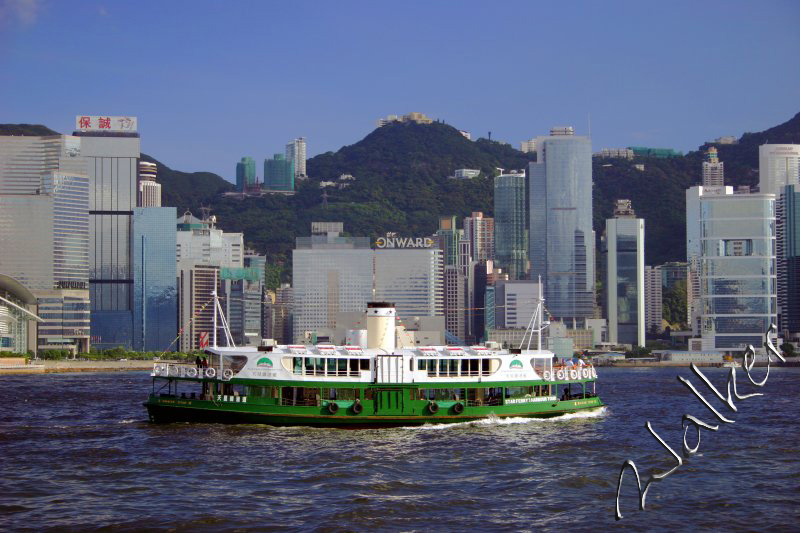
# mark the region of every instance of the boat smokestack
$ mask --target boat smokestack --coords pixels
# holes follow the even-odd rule
[[[369,302],[367,305],[367,348],[374,349],[381,349],[389,353],[394,353],[396,346],[396,331],[395,327],[396,319],[396,311],[394,303],[380,302]]]

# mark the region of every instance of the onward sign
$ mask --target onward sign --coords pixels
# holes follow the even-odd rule
[[[433,239],[429,237],[398,237],[390,234],[385,237],[380,237],[376,239],[375,244],[376,248],[381,249],[391,249],[398,248],[403,249],[426,248],[431,248],[433,245]]]

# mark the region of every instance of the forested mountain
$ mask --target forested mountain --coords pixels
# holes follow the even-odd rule
[[[158,179],[163,184],[163,205],[175,205],[180,213],[187,209],[197,210],[202,204],[211,207],[224,230],[244,232],[248,246],[279,259],[287,257],[294,244],[294,236],[309,235],[311,221],[343,221],[348,234],[376,237],[390,230],[408,236],[429,235],[436,230],[439,216],[467,216],[473,211],[483,211],[488,217],[493,214],[493,176],[499,169],[523,169],[534,155],[523,153],[506,144],[480,139],[470,142],[454,128],[445,124],[391,123],[372,132],[359,142],[309,159],[306,167],[310,178],[299,183],[295,196],[275,195],[243,198],[221,196],[222,192],[232,190],[233,186],[216,174],[206,172],[188,173],[173,170],[143,153],[142,158],[159,164]],[[631,198],[636,214],[646,220],[646,263],[654,264],[685,259],[685,189],[700,182],[704,145],[695,152],[673,159],[638,158],[633,161],[614,159],[594,159],[593,164],[594,227],[599,238],[618,198]],[[732,185],[756,185],[758,180],[758,145],[765,143],[800,143],[800,117],[799,113],[788,122],[758,133],[745,133],[736,145],[718,145],[721,160],[725,162],[726,183]],[[21,134],[36,135],[55,133],[41,125],[0,125],[0,134]],[[334,181],[342,174],[352,174],[356,179],[347,189],[326,188],[327,205],[323,205],[323,192],[319,181]],[[447,179],[458,168],[481,169],[481,176],[470,180]],[[636,169],[634,164],[644,164],[644,171]]]

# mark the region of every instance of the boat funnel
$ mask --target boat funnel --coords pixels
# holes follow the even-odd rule
[[[376,349],[381,349],[389,353],[394,353],[396,346],[396,332],[395,328],[396,318],[396,311],[394,303],[380,302],[369,302],[367,305],[367,348]]]

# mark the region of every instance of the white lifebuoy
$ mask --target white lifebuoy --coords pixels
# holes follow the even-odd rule
[[[216,372],[215,368],[211,367],[205,370],[205,376],[208,378],[215,378],[216,376]]]
[[[225,380],[230,380],[233,376],[233,371],[230,369],[225,369],[222,374],[222,378]]]
[[[168,367],[168,371],[169,375],[176,377],[179,375],[179,371],[178,367],[172,366],[170,367]]]
[[[158,376],[161,374],[161,365],[154,365],[153,374],[153,375]]]
[[[583,378],[586,379],[590,378],[590,370],[586,368],[584,368],[581,373]]]
[[[547,370],[545,370],[543,374],[543,376],[544,380],[549,381],[551,380],[551,372]]]
[[[592,368],[591,370],[593,378],[597,379],[597,374],[596,369]]]
[[[565,372],[562,368],[561,370],[558,370],[556,375],[558,380],[564,380],[565,378]]]
[[[195,368],[190,368],[186,370],[186,376],[190,378],[195,378],[197,375],[197,369]]]
[[[574,380],[578,379],[578,371],[574,369],[571,369],[569,372],[570,379]]]

